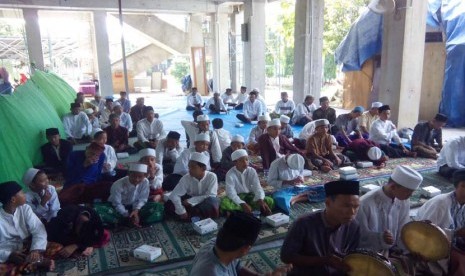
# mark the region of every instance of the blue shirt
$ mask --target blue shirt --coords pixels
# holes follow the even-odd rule
[[[68,159],[65,180],[64,188],[67,188],[75,184],[92,184],[98,181],[100,177],[104,162],[105,158],[105,154],[102,152],[97,163],[91,165],[85,168],[83,165],[85,158],[85,151],[72,151]]]

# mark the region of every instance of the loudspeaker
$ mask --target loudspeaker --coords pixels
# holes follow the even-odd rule
[[[395,4],[394,0],[373,0],[368,4],[368,8],[372,11],[379,14],[384,14],[388,13],[393,12],[395,8]]]
[[[248,24],[246,23],[242,24],[241,25],[241,38],[243,42],[247,42],[248,40]]]

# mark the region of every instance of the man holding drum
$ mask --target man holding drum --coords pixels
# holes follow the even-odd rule
[[[404,247],[400,243],[400,233],[403,226],[410,221],[409,213],[410,207],[409,198],[422,182],[423,178],[417,171],[407,166],[400,165],[396,167],[391,175],[387,184],[377,189],[371,191],[361,197],[360,202],[360,208],[356,218],[360,225],[361,229],[361,234],[360,247],[377,251],[386,251],[396,246]]]
[[[355,216],[359,207],[359,181],[333,181],[325,184],[325,188],[326,198],[325,203],[326,207],[325,210],[315,212],[308,215],[304,215],[294,222],[285,239],[281,251],[281,259],[284,263],[293,265],[293,270],[288,275],[341,275],[350,270],[350,267],[342,261],[341,257],[354,250],[358,247],[360,235],[360,229],[358,224],[355,220]]]

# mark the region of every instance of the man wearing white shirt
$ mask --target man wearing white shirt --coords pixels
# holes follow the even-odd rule
[[[461,136],[449,141],[444,145],[439,154],[439,158],[437,160],[437,167],[440,175],[447,178],[451,178],[451,177],[456,170],[465,168],[465,136]]]
[[[137,149],[147,148],[151,148],[155,149],[157,145],[158,141],[166,136],[163,126],[163,124],[160,120],[155,118],[155,114],[152,106],[148,106],[144,108],[146,118],[140,120],[137,124],[137,133],[138,141],[134,145]]]
[[[375,120],[372,124],[370,130],[369,139],[379,144],[381,149],[391,158],[397,158],[409,156],[410,157],[416,157],[416,153],[410,151],[403,145],[397,132],[396,127],[389,119],[391,114],[389,105],[384,105],[379,108],[379,119]],[[398,145],[391,145],[391,141],[395,141]]]
[[[104,110],[105,106],[105,102],[106,101],[102,100],[101,94],[97,92],[94,96],[94,99],[89,102],[96,107],[97,107],[97,115],[101,115],[99,114]]]
[[[235,166],[228,171],[226,175],[226,197],[221,200],[220,209],[222,212],[239,210],[250,213],[254,210],[260,210],[265,215],[270,215],[275,203],[272,198],[266,197],[263,188],[261,187],[259,179],[255,169],[249,167],[249,163],[247,151],[243,149],[240,149],[233,152],[231,156]]]
[[[430,221],[437,226],[443,229],[452,244],[450,258],[450,266],[448,259],[441,260],[436,263],[430,263],[429,267],[441,267],[443,275],[465,275],[465,254],[463,250],[465,249],[465,169],[458,169],[453,175],[454,191],[449,193],[439,195],[429,200],[422,206],[418,210],[416,220],[422,221],[425,220]],[[448,270],[449,267],[452,269]]]
[[[199,94],[198,95],[197,89],[196,87],[192,87],[191,92],[192,93],[187,96],[187,103],[186,110],[191,111],[197,110],[201,110],[203,106],[203,100]]]
[[[419,187],[424,178],[415,170],[407,166],[400,165],[395,168],[389,179],[387,184],[369,192],[360,198],[360,207],[356,216],[356,219],[360,225],[361,231],[359,248],[369,248],[375,251],[387,251],[393,247],[403,248],[400,237],[402,227],[410,220],[409,212],[410,210],[410,203],[409,199],[413,192]]]
[[[292,113],[293,113],[295,108],[295,104],[294,101],[290,100],[289,101],[288,93],[286,92],[281,92],[281,100],[277,102],[275,107],[275,111],[274,111],[277,117],[279,117],[281,115],[285,115],[291,117]]]
[[[112,113],[113,107],[113,99],[111,98],[106,98],[105,103],[105,107],[100,112],[99,122],[101,127],[104,128],[108,127],[110,125],[110,121],[109,118]]]
[[[168,214],[176,216],[185,221],[189,221],[191,217],[197,216],[202,219],[207,218],[215,218],[219,217],[219,200],[217,197],[218,184],[216,176],[214,173],[207,171],[207,167],[209,160],[207,156],[202,153],[195,152],[191,155],[188,167],[189,167],[189,173],[183,176],[177,185],[171,193],[168,200],[165,204],[165,209]]]
[[[240,120],[245,123],[249,123],[253,121],[257,120],[258,116],[262,115],[263,111],[262,108],[262,104],[256,99],[258,95],[256,91],[253,91],[249,93],[249,100],[244,103],[243,110],[243,114],[237,114],[236,117]]]
[[[120,125],[128,129],[128,132],[131,132],[133,128],[133,125],[132,120],[129,114],[125,112],[123,112],[123,108],[119,102],[115,102],[113,105],[113,112],[118,115],[120,116]]]
[[[212,98],[211,98],[207,101],[206,106],[212,114],[218,114],[221,112],[226,112],[227,110],[227,108],[223,101],[220,97],[220,94],[217,92],[215,92]]]
[[[246,92],[247,88],[245,86],[241,86],[240,91],[236,99],[237,105],[234,109],[237,110],[242,110],[243,108],[243,104],[247,101],[249,96]]]
[[[237,105],[236,103],[236,99],[232,94],[232,90],[231,88],[227,88],[223,94],[222,93],[221,98],[224,104],[229,106],[233,106],[233,107]]]
[[[179,144],[179,140],[181,135],[177,132],[173,131],[170,131],[166,138],[160,140],[156,148],[156,158],[163,168],[163,174],[169,174],[173,173],[174,166],[178,157],[179,157],[183,149]]]
[[[80,140],[84,140],[88,138],[92,130],[92,126],[87,116],[84,112],[80,111],[81,108],[79,103],[71,103],[70,107],[71,113],[67,114],[63,117],[63,126],[68,140],[74,144]]]
[[[291,154],[279,158],[273,161],[270,166],[268,173],[267,179],[267,183],[277,189],[283,188],[281,187],[285,186],[294,186],[303,183],[303,179],[302,174],[305,163],[304,159],[301,155],[297,154]]]
[[[314,97],[310,95],[307,95],[304,100],[304,102],[297,105],[293,114],[291,123],[296,125],[303,126],[307,124],[308,122],[312,121],[312,116],[313,112],[317,109],[316,105],[312,102],[314,102]]]

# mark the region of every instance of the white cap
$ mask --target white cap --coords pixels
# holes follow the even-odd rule
[[[295,170],[303,170],[305,161],[303,157],[299,154],[292,154],[287,157],[287,163],[290,169]]]
[[[378,108],[382,106],[383,104],[380,102],[373,102],[371,106],[371,108]]]
[[[280,117],[280,121],[283,123],[288,123],[290,122],[290,118],[289,117],[285,115],[281,115]]]
[[[197,118],[197,122],[209,121],[210,120],[208,115],[198,115]]]
[[[22,178],[22,181],[24,184],[29,186],[32,182],[32,181],[37,174],[40,170],[33,168],[29,168],[24,174]]]
[[[277,126],[281,126],[281,124],[280,119],[274,119],[270,121],[268,121],[267,125],[267,129],[268,127]]]
[[[210,142],[210,137],[208,133],[200,133],[195,136],[195,141],[193,142],[202,141]]]
[[[253,88],[252,91],[256,91],[256,92],[260,93],[260,90],[257,88]]]
[[[156,156],[156,152],[155,149],[149,148],[145,148],[147,149],[143,149],[139,151],[140,158],[148,156],[152,156],[154,157]]]
[[[270,121],[271,119],[269,115],[270,114],[266,114],[258,116],[258,121]]]
[[[193,152],[191,155],[190,160],[194,161],[199,162],[205,165],[208,165],[209,161],[209,156],[205,155],[207,154],[197,152]]]
[[[104,131],[100,128],[94,128],[91,133],[91,137],[94,138],[95,134],[99,132],[100,132]]]
[[[381,158],[383,154],[380,148],[376,147],[372,147],[368,150],[367,154],[369,159],[373,161],[376,161],[380,159]]]
[[[95,113],[93,112],[95,111],[91,108],[88,108],[83,111],[88,115]]]
[[[138,163],[131,163],[129,167],[129,171],[136,172],[147,173],[148,169],[147,165]]]
[[[116,101],[114,102],[113,102],[112,106],[114,107],[112,108],[119,106],[121,106],[120,102]]]
[[[244,143],[244,141],[245,141],[243,136],[239,135],[234,135],[231,140],[231,142],[237,142]]]
[[[235,161],[240,158],[246,156],[248,156],[247,151],[243,149],[237,149],[239,150],[235,150],[231,155],[232,162],[233,161]]]
[[[400,165],[396,167],[391,175],[392,180],[394,181],[400,185],[411,190],[416,190],[419,186],[422,183],[423,179],[422,175],[415,170],[408,166]]]
[[[316,120],[314,124],[316,129],[316,127],[327,125],[326,126],[330,125],[329,124],[329,121],[326,119],[318,119],[320,120]]]

